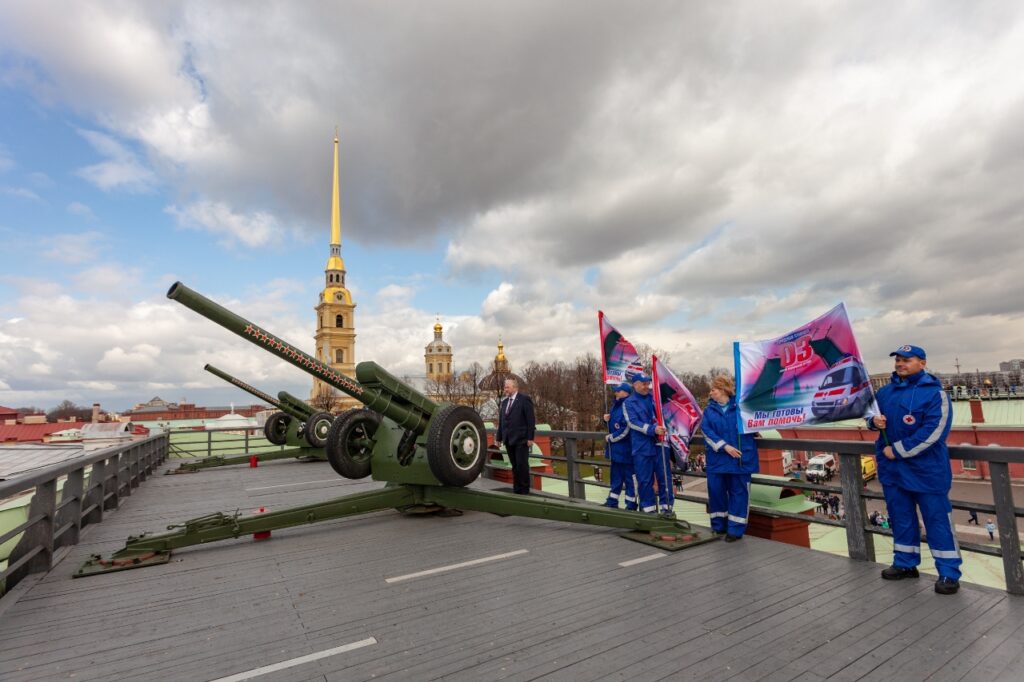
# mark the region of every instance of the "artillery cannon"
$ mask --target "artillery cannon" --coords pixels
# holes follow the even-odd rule
[[[324,461],[323,441],[334,417],[327,412],[319,412],[304,402],[284,391],[280,392],[277,399],[207,363],[205,370],[275,407],[279,410],[270,416],[264,426],[264,435],[269,442],[275,445],[289,445],[287,449],[253,454],[248,452],[229,456],[211,455],[196,461],[184,462],[178,469],[168,470],[166,474],[194,473],[203,469],[247,463],[254,457],[261,462],[291,458]],[[321,435],[317,438],[310,438],[310,428],[316,429]]]
[[[78,570],[77,577],[167,562],[173,549],[260,532],[390,509],[411,513],[469,510],[628,529],[625,537],[673,551],[716,539],[708,529],[697,529],[671,515],[652,515],[613,509],[590,503],[465,488],[481,474],[486,458],[486,434],[480,414],[466,406],[435,403],[372,362],[358,363],[354,380],[178,282],[169,289],[167,296],[363,403],[366,408],[349,410],[336,418],[328,431],[325,448],[329,463],[341,475],[354,480],[368,476],[388,484],[383,488],[310,505],[250,516],[217,513],[168,527],[169,533],[132,537],[108,560],[95,555]]]
[[[205,364],[204,369],[233,385],[261,399],[279,410],[268,418],[264,428],[264,434],[267,440],[276,445],[290,445],[298,447],[324,448],[326,437],[334,418],[330,413],[317,410],[307,403],[284,391],[279,392],[277,399],[209,364]]]

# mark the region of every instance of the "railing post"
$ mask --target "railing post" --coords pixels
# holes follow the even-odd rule
[[[244,453],[247,454],[249,453],[249,432],[248,428],[244,432]]]
[[[52,566],[54,543],[53,533],[55,528],[54,519],[56,504],[56,480],[52,479],[36,486],[28,511],[28,518],[41,517],[38,521],[27,528],[8,558],[8,565],[12,565],[28,553],[41,548],[34,556],[7,577],[8,585],[15,584],[28,574],[48,571]]]
[[[69,473],[61,492],[61,502],[63,507],[58,515],[57,526],[62,526],[65,522],[69,522],[73,525],[60,539],[55,542],[55,547],[78,544],[79,538],[79,532],[82,524],[81,513],[83,506],[84,467]],[[74,503],[64,505],[63,503],[74,498]]]
[[[104,510],[116,509],[119,505],[120,494],[119,483],[120,478],[119,471],[119,466],[120,456],[116,454],[105,460],[103,485],[102,486],[104,500],[102,504]],[[108,495],[111,495],[110,499],[106,499]]]
[[[206,456],[208,457],[212,456],[212,433],[214,432],[207,430],[207,451]]]
[[[875,555],[873,539],[870,533],[865,530],[867,519],[865,499],[861,495],[863,484],[860,455],[840,452],[840,481],[845,509],[848,552],[851,559],[875,562]]]
[[[1006,586],[1006,591],[1012,594],[1024,595],[1024,566],[1022,566],[1016,516],[1014,512],[1014,502],[1008,463],[991,461],[989,466],[993,498],[995,504]]]
[[[577,459],[577,442],[575,437],[569,437],[565,439],[565,446],[567,465],[568,491],[570,499],[585,499],[585,485],[580,481],[578,464]]]
[[[104,504],[106,460],[100,460],[92,464],[83,498],[83,508],[95,505],[94,509],[86,513],[82,521],[82,526],[102,522],[103,518]]]

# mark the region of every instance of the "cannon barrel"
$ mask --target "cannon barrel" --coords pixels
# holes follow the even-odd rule
[[[232,376],[210,364],[205,364],[204,370],[249,393],[269,404],[281,410],[285,409],[281,402],[273,398],[269,395],[242,381]]]
[[[284,411],[294,411],[298,417],[302,419],[307,419],[314,414],[317,410],[306,402],[285,391],[278,392],[278,398]]]
[[[184,305],[192,310],[359,401],[372,410],[390,419],[400,426],[418,434],[425,433],[433,412],[439,407],[421,394],[406,386],[373,362],[362,362],[357,368],[357,375],[364,376],[376,384],[370,388],[341,373],[195,291],[178,281],[168,289],[167,297]],[[392,384],[400,385],[404,390],[392,394],[387,388]]]

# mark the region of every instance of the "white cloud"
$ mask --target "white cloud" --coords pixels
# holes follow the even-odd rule
[[[40,197],[33,191],[27,188],[22,187],[4,186],[0,188],[0,193],[5,195],[36,202],[41,201]]]
[[[153,171],[146,167],[134,152],[125,145],[111,136],[96,131],[80,130],[80,135],[88,141],[98,153],[108,158],[105,161],[81,168],[76,172],[79,176],[105,191],[121,190],[131,193],[140,193],[152,191],[158,180]]]
[[[89,231],[78,233],[67,233],[53,235],[48,241],[53,247],[41,253],[44,257],[66,263],[75,264],[91,262],[97,259],[106,246],[108,239],[105,234],[95,231]]]
[[[75,201],[69,203],[65,210],[69,214],[85,218],[90,220],[94,220],[96,216],[92,210],[88,205]]]
[[[273,215],[260,211],[244,214],[236,212],[228,205],[220,202],[200,201],[183,207],[169,206],[165,211],[176,219],[180,227],[207,231],[221,238],[221,242],[228,245],[239,244],[250,247],[261,247],[280,240],[285,236],[285,230]]]

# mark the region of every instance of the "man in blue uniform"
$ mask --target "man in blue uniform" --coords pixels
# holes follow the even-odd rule
[[[959,588],[961,558],[957,541],[952,531],[952,508],[948,497],[952,478],[946,440],[952,423],[950,402],[939,380],[925,371],[926,355],[924,349],[911,345],[904,345],[893,352],[895,368],[891,382],[877,393],[880,414],[867,419],[869,428],[882,431],[876,442],[876,455],[879,480],[882,484],[894,537],[894,558],[892,566],[882,571],[882,579],[893,580],[919,577],[921,535],[918,520],[918,508],[925,525],[927,539],[939,576],[934,589],[938,594],[954,594]]]
[[[671,483],[666,463],[665,449],[658,446],[657,437],[665,433],[665,428],[656,424],[655,411],[650,390],[651,377],[643,374],[633,375],[633,392],[624,402],[624,416],[630,432],[630,440],[638,489],[640,511],[651,514],[659,512],[665,514],[672,514]],[[658,501],[655,500],[653,482],[656,477],[658,484]]]
[[[606,437],[607,443],[607,453],[611,460],[610,492],[604,506],[618,508],[621,493],[624,498],[626,510],[637,510],[636,483],[630,437],[630,432],[624,416],[624,402],[632,392],[630,385],[623,381],[615,387],[614,392],[616,398],[610,412],[603,417],[608,424],[609,433]]]

